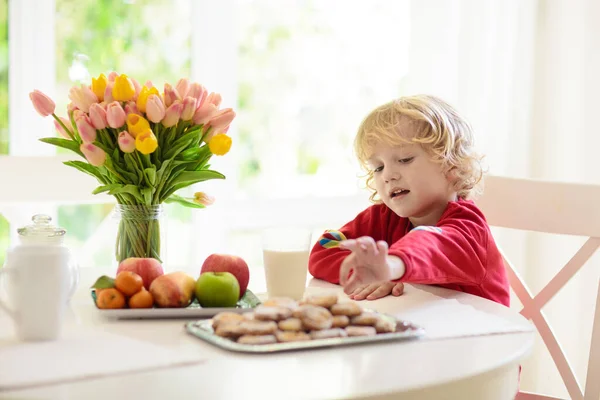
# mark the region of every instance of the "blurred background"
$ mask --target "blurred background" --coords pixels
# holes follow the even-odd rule
[[[224,107],[233,107],[238,114],[230,130],[234,143],[231,153],[214,161],[213,167],[227,175],[226,181],[208,181],[188,190],[209,192],[217,202],[205,210],[193,210],[167,205],[165,226],[167,233],[166,269],[197,271],[210,253],[223,252],[244,256],[253,269],[262,267],[260,232],[264,227],[293,224],[311,228],[316,236],[324,229],[340,227],[368,205],[368,196],[352,151],[352,141],[360,120],[374,107],[399,96],[420,93],[436,94],[453,104],[474,126],[478,148],[484,153],[490,174],[600,184],[600,133],[597,121],[600,85],[600,2],[593,0],[354,0],[0,0],[0,266],[7,248],[16,242],[16,228],[28,224],[33,213],[45,212],[68,231],[67,238],[83,269],[112,269],[116,222],[111,218],[112,198],[91,195],[94,180],[59,163],[75,157],[36,140],[54,134],[52,121],[35,114],[27,94],[37,88],[56,100],[58,115],[66,116],[68,88],[110,71],[128,74],[142,83],[149,79],[159,88],[184,76],[222,94]],[[579,378],[584,384],[600,262],[597,256],[544,309]],[[586,239],[494,230],[500,244],[536,294],[569,259]],[[534,354],[523,367],[522,388],[564,397],[568,395],[544,346],[538,341]]]

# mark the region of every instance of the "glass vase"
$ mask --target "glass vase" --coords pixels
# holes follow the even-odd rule
[[[154,258],[158,260],[162,263],[164,258],[164,230],[163,221],[166,225],[164,209],[163,205],[132,205],[116,204],[114,212],[114,218],[118,220],[118,224],[115,248],[115,255],[117,263],[127,258],[133,257],[144,258]]]

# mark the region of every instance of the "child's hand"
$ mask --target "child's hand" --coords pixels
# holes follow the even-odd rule
[[[351,254],[346,257],[342,263],[340,269],[340,285],[342,285],[346,294],[352,293],[360,286],[371,283],[389,281],[392,279],[390,270],[387,259],[388,251],[388,244],[384,241],[379,241],[376,243],[374,239],[370,237],[365,236],[357,239],[345,240],[340,243],[340,247],[351,250]],[[351,272],[353,276],[349,276]]]
[[[403,282],[384,282],[382,283],[375,283],[363,285],[358,286],[352,293],[349,293],[349,297],[354,300],[365,300],[363,299],[372,300],[378,299],[388,295],[399,296],[403,293],[404,287]]]

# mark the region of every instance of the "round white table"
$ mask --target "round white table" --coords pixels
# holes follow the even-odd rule
[[[518,387],[519,364],[532,348],[534,333],[529,322],[512,310],[482,298],[439,288],[407,285],[405,295],[395,298],[390,297],[360,304],[383,312],[397,313],[410,307],[416,315],[441,302],[451,301],[453,306],[472,309],[472,315],[486,315],[509,323],[514,332],[450,338],[439,338],[433,338],[301,351],[282,353],[253,355],[227,352],[184,332],[184,320],[112,320],[101,317],[90,299],[85,285],[81,284],[79,293],[71,300],[71,318],[75,318],[79,327],[91,328],[152,343],[159,346],[199,356],[204,360],[193,365],[158,369],[10,391],[0,392],[0,398],[26,399],[129,399],[201,398],[206,399],[393,399],[513,399]],[[336,291],[341,294],[341,287],[312,279],[307,292]],[[9,320],[0,314],[0,332],[5,331]],[[65,330],[75,329],[72,321],[65,325]],[[428,299],[424,308],[421,299]],[[457,324],[469,322],[457,320]]]

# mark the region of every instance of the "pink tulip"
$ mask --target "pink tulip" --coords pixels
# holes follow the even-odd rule
[[[211,136],[218,133],[223,133],[229,126],[235,117],[236,115],[232,108],[223,109],[218,111],[210,120],[208,124],[211,128]]]
[[[119,75],[117,72],[113,71],[111,72],[110,72],[107,78],[108,82],[114,82]]]
[[[144,115],[139,111],[135,101],[130,101],[128,102],[127,102],[124,109],[126,114],[136,114],[142,116]]]
[[[65,130],[62,125],[59,124],[58,121],[54,120],[54,124],[56,129],[63,138],[67,139],[71,139],[70,135]],[[59,117],[60,119],[67,128],[68,130],[71,124],[71,123],[68,119],[63,117]]]
[[[107,125],[107,114],[105,109],[102,104],[95,103],[90,106],[89,117],[94,128],[98,130],[105,129]]]
[[[79,134],[81,138],[84,143],[93,143],[96,139],[97,135],[96,130],[92,124],[89,117],[85,116],[81,116],[76,120],[76,124]]]
[[[103,150],[96,146],[90,143],[84,143],[80,145],[80,150],[91,165],[98,167],[103,165],[106,160],[106,154]]]
[[[141,85],[134,78],[130,78],[131,81],[135,89],[135,95],[134,99],[137,99],[137,97],[139,94],[141,90]]]
[[[148,96],[146,106],[146,113],[148,120],[153,121],[151,122],[157,123],[162,121],[166,114],[165,107],[160,97],[156,94],[152,94]]]
[[[81,117],[87,115],[87,114],[79,109],[75,109],[74,111],[73,109],[73,113],[72,115],[74,120],[76,120]]]
[[[77,108],[87,113],[91,104],[99,102],[98,98],[90,88],[90,87],[82,84],[80,87],[72,87],[69,91],[69,98]]]
[[[199,125],[205,124],[209,122],[211,118],[217,114],[218,108],[213,104],[206,100],[203,105],[196,111],[193,117],[194,124]]]
[[[179,100],[181,99],[177,91],[170,84],[166,83],[165,82],[164,89],[164,103],[166,107],[168,107],[173,104],[174,100]]]
[[[172,105],[167,108],[164,119],[162,121],[162,125],[168,128],[169,127],[175,126],[178,122],[181,116],[183,109],[183,105],[180,100],[176,100]]]
[[[196,109],[197,109],[202,105],[206,98],[208,93],[206,89],[201,85],[197,83],[193,83],[190,87],[189,92],[188,90],[187,96],[189,96],[193,97],[197,100],[196,105]]]
[[[193,201],[197,203],[202,205],[207,206],[214,204],[215,200],[215,198],[214,197],[203,192],[198,192],[194,193],[194,199]]]
[[[220,94],[212,92],[207,98],[206,101],[211,103],[215,105],[218,109],[219,108],[222,101],[222,98]]]
[[[68,114],[69,114],[73,111],[77,110],[77,108],[71,101],[70,104],[69,102],[67,106]]]
[[[181,115],[181,119],[185,121],[188,121],[192,119],[196,109],[197,100],[194,97],[188,96],[183,100],[183,109]]]
[[[107,105],[107,121],[108,125],[112,128],[118,128],[122,127],[125,123],[126,119],[126,114],[122,107],[120,103],[115,100]]]
[[[145,86],[149,89],[153,87],[153,84],[151,80],[147,80],[144,86]]]
[[[104,95],[104,102],[109,103],[113,101],[114,101],[114,99],[112,95],[112,93],[114,85],[114,81],[108,81],[107,84]]]
[[[119,133],[118,140],[118,144],[120,149],[125,153],[132,153],[136,148],[135,140],[127,131],[123,131]]]
[[[45,117],[54,113],[55,109],[55,104],[53,100],[39,90],[35,90],[29,94],[30,99],[35,109],[41,116]]]
[[[176,87],[177,92],[181,98],[185,98],[188,94],[189,89],[190,87],[190,83],[188,79],[186,78],[182,78],[177,82]]]

